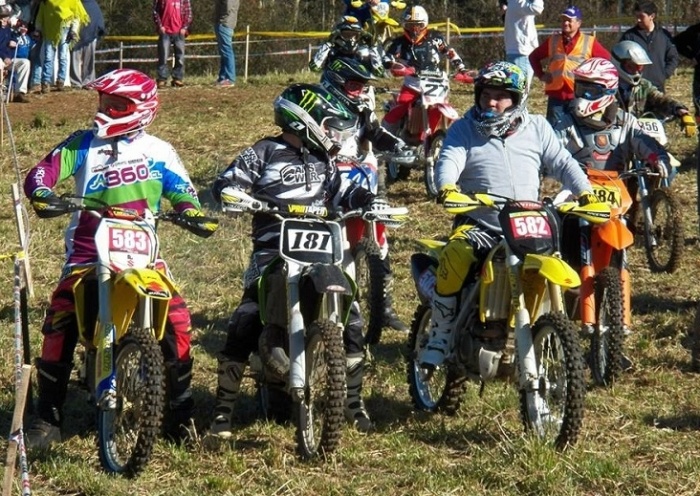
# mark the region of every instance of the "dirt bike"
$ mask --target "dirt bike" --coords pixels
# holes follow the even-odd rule
[[[97,407],[97,437],[100,463],[107,472],[134,475],[140,472],[149,461],[155,441],[160,432],[165,402],[164,364],[159,342],[163,339],[170,301],[176,288],[164,261],[158,258],[159,244],[156,228],[158,221],[169,221],[199,236],[207,237],[217,229],[218,220],[206,217],[188,217],[175,212],[156,213],[111,207],[93,199],[65,195],[49,200],[53,216],[82,211],[100,220],[94,236],[98,262],[74,268],[80,275],[73,288],[80,341],[85,348],[79,374]]]
[[[624,216],[633,202],[623,181],[627,173],[619,174],[615,171],[596,170],[590,167],[585,170],[594,192],[600,201],[611,205],[610,220],[604,223],[592,223],[580,216],[566,214],[563,218],[562,257],[580,273],[581,287],[567,290],[567,313],[572,320],[580,320],[582,329],[590,339],[590,358],[589,363],[594,381],[599,385],[611,386],[623,372],[625,360],[623,353],[625,329],[630,327],[630,297],[631,293],[629,275],[626,266],[626,249],[634,243],[633,233],[628,229]]]
[[[440,411],[452,416],[458,411],[467,379],[481,384],[482,393],[487,382],[497,378],[513,378],[520,396],[520,413],[526,430],[562,449],[576,442],[583,418],[585,388],[583,360],[574,324],[565,316],[563,288],[577,287],[580,283],[579,275],[559,256],[559,222],[551,202],[518,201],[488,194],[464,194],[453,192],[448,195],[443,205],[450,214],[465,214],[480,208],[496,209],[504,237],[487,255],[473,284],[465,284],[459,297],[458,313],[454,321],[450,348],[443,367],[424,369],[419,362],[420,353],[429,340],[433,298],[439,255],[446,243],[432,240],[419,240],[423,252],[412,255],[411,270],[420,300],[412,323],[407,360],[407,372],[410,395],[416,408],[430,412]],[[609,205],[597,204],[580,207],[575,201],[558,205],[557,211],[575,213],[593,222],[609,218]]]
[[[387,295],[386,278],[387,274],[384,261],[388,254],[386,227],[400,227],[407,218],[408,211],[404,206],[384,209],[378,218],[378,213],[366,212],[360,217],[349,218],[344,222],[352,256],[352,263],[345,263],[346,269],[355,280],[358,290],[358,300],[365,325],[364,339],[366,344],[377,344],[380,340],[383,327]],[[361,161],[350,162],[342,161],[337,162],[338,171],[344,176],[376,194],[378,178],[378,165],[376,157],[370,150]],[[387,222],[379,222],[379,218],[383,219]]]
[[[673,273],[679,268],[682,260],[684,241],[684,232],[680,203],[670,187],[670,177],[661,178],[658,173],[652,171],[642,160],[634,159],[632,169],[636,174],[638,191],[634,198],[635,202],[631,210],[637,214],[631,219],[637,235],[643,234],[645,251],[650,269],[654,272],[662,272]],[[638,119],[645,133],[655,138],[662,146],[666,146],[668,142],[662,120],[649,113]],[[672,168],[681,164],[670,155]]]
[[[406,8],[406,3],[402,1],[392,1],[388,2],[381,1],[376,5],[370,6],[371,15],[365,27],[372,37],[372,41],[374,45],[383,46],[385,42],[391,38],[393,29],[397,29],[400,25],[397,21],[390,17],[390,9],[402,10]],[[360,8],[367,0],[355,0],[351,2],[351,6],[355,8]]]
[[[364,214],[361,209],[332,215],[323,207],[292,205],[286,211],[273,208],[241,191],[226,187],[221,194],[223,211],[234,214],[243,212],[271,215],[281,221],[279,263],[270,263],[261,277],[259,300],[261,319],[266,326],[260,338],[258,352],[259,360],[251,360],[251,366],[259,362],[260,369],[254,371],[264,412],[274,405],[265,405],[271,391],[284,392],[292,401],[292,419],[296,429],[297,450],[302,458],[307,459],[337,450],[344,421],[344,410],[346,362],[342,336],[356,290],[355,282],[343,269],[343,259],[348,247],[344,237],[342,223],[345,219]],[[279,305],[280,300],[286,300],[286,305]]]
[[[413,168],[424,168],[424,182],[428,196],[432,199],[438,195],[434,167],[444,140],[447,128],[460,116],[448,101],[450,86],[448,75],[441,70],[416,72],[415,68],[395,62],[390,69],[391,75],[404,78],[403,85],[416,91],[420,95],[410,107],[407,116],[402,120],[398,134],[407,144],[415,147],[414,154],[384,154],[387,161],[387,181],[406,180]],[[454,79],[463,83],[473,83],[473,78],[465,72],[455,74]],[[395,104],[398,94],[394,94],[394,100],[388,103],[384,110],[389,111]]]

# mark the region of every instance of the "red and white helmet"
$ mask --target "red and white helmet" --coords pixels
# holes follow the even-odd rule
[[[575,99],[572,104],[574,114],[580,118],[587,118],[604,112],[607,107],[616,102],[616,95],[619,83],[618,72],[612,63],[606,59],[594,57],[585,61],[573,70]]]
[[[109,138],[144,129],[154,120],[159,105],[156,81],[139,71],[131,69],[118,69],[104,75],[87,85],[87,88],[97,90],[100,96],[100,105],[94,119],[95,133],[99,138]]]

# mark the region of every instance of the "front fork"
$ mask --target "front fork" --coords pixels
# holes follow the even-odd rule
[[[653,248],[657,247],[657,242],[654,235],[652,214],[651,209],[651,199],[648,187],[647,186],[645,177],[639,174],[638,179],[638,183],[641,207],[644,224],[645,238],[648,245]]]

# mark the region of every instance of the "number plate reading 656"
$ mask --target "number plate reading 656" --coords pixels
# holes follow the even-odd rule
[[[331,222],[326,222],[295,220],[290,220],[283,221],[282,230],[282,241],[281,254],[286,259],[302,263],[335,263],[342,258],[341,236],[339,224]]]

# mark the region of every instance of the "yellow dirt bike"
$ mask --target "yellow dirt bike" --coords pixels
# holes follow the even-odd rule
[[[65,195],[37,201],[50,203],[48,217],[80,211],[95,217],[99,222],[94,238],[97,249],[97,262],[73,269],[81,275],[73,287],[80,340],[85,349],[79,374],[97,406],[97,435],[100,462],[107,472],[134,475],[142,470],[150,458],[154,443],[160,432],[165,402],[164,364],[159,342],[163,339],[170,301],[176,288],[164,261],[158,258],[159,244],[156,227],[158,221],[169,221],[201,237],[207,237],[217,230],[218,220],[206,217],[188,217],[175,212],[155,213],[110,207],[93,199]]]
[[[551,202],[518,201],[491,194],[465,194],[454,192],[447,196],[443,206],[450,214],[465,214],[480,208],[495,209],[504,234],[502,240],[491,250],[481,266],[475,282],[463,287],[451,337],[452,341],[444,365],[433,370],[422,368],[418,357],[429,340],[433,296],[439,257],[445,243],[431,240],[419,240],[423,252],[412,255],[411,270],[420,300],[412,323],[407,360],[407,374],[410,395],[416,408],[427,411],[440,411],[452,416],[458,410],[467,379],[480,383],[482,393],[486,383],[497,378],[513,378],[520,397],[520,412],[525,428],[562,449],[576,442],[582,424],[585,392],[584,365],[576,326],[565,316],[564,289],[580,286],[579,274],[560,258],[560,227],[558,215]],[[574,201],[557,205],[556,210],[578,215],[592,222],[603,222],[610,218],[610,205],[598,203],[583,207]]]
[[[393,29],[399,28],[399,23],[389,16],[391,9],[404,10],[407,4],[402,1],[393,1],[381,1],[375,5],[370,5],[370,9],[371,15],[365,26],[366,30],[371,34],[373,45],[383,46],[385,42],[391,38]],[[361,8],[368,0],[353,0],[350,5],[354,8]]]

